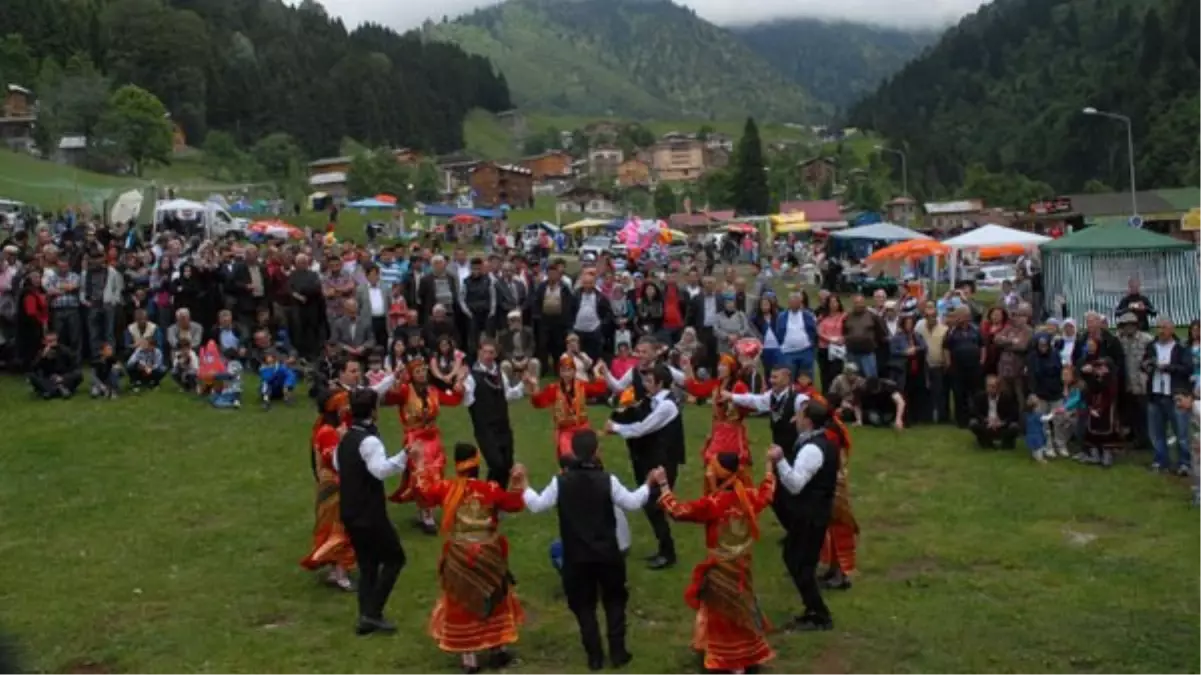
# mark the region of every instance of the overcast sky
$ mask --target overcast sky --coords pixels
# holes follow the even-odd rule
[[[896,26],[923,27],[951,23],[982,5],[986,0],[828,0],[676,0],[681,4],[694,8],[702,17],[719,24],[752,23],[782,17],[813,17],[827,19],[845,19]],[[416,27],[426,19],[440,20],[443,15],[453,17],[483,6],[497,4],[497,0],[441,0],[437,2],[420,2],[413,0],[320,0],[330,13],[341,16],[350,28],[368,19],[401,30]]]

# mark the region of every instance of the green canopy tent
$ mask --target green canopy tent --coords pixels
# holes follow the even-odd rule
[[[1098,225],[1081,230],[1070,235],[1041,245],[1045,297],[1050,299],[1060,294],[1066,299],[1069,313],[1079,321],[1087,311],[1096,311],[1114,320],[1113,311],[1127,291],[1130,278],[1140,279],[1143,294],[1149,298],[1161,316],[1167,316],[1180,325],[1198,317],[1201,300],[1198,252],[1192,244],[1160,234],[1123,225]]]

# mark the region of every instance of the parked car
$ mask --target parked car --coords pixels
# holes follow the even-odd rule
[[[983,288],[995,289],[1000,287],[1004,281],[1014,282],[1016,279],[1016,267],[1012,265],[991,265],[982,267],[977,273],[977,286]]]
[[[0,227],[11,228],[15,227],[22,211],[25,206],[22,202],[0,198]]]
[[[584,240],[578,251],[580,262],[595,262],[602,252],[608,252],[617,257],[624,257],[627,250],[625,246],[617,242],[614,237],[606,235],[597,235]]]

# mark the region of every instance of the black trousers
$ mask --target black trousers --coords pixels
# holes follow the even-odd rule
[[[670,527],[667,516],[657,503],[657,499],[649,500],[643,509],[658,544],[658,555],[675,561],[676,553]],[[654,453],[634,451],[631,456],[635,482],[643,482],[650,471],[660,466],[665,469],[669,485],[673,488],[677,479],[679,467],[675,462],[665,460]]]
[[[930,420],[934,423],[946,423],[949,418],[949,393],[947,385],[947,371],[945,367],[927,367],[926,376],[929,393],[930,405]]]
[[[384,608],[400,573],[406,562],[406,557],[397,534],[390,521],[385,518],[379,522],[365,525],[345,526],[356,554],[360,572],[358,594],[359,616],[382,620]]]
[[[50,377],[45,377],[36,373],[30,373],[29,378],[32,387],[37,394],[44,397],[54,398],[60,396],[59,385],[65,388],[70,394],[74,394],[82,382],[84,376],[78,371],[72,371],[61,375],[61,382],[56,384]]]
[[[628,599],[625,561],[620,559],[612,563],[570,563],[563,566],[561,577],[569,608],[575,616],[580,630],[582,644],[590,660],[603,659],[604,653],[596,613],[598,601],[604,607],[609,648],[611,654],[619,654],[626,651],[626,607]]]
[[[783,560],[786,568],[798,590],[805,607],[805,614],[824,620],[830,618],[830,613],[822,598],[816,576],[817,568],[828,522],[799,517],[792,520],[786,529],[783,551]]]
[[[956,364],[949,369],[948,373],[950,377],[957,425],[961,428],[967,428],[970,418],[970,402],[975,393],[983,387],[983,375],[978,364]]]
[[[581,331],[576,333],[580,339],[581,350],[591,358],[594,363],[600,360],[604,351],[604,337],[600,329],[593,331]]]
[[[1002,449],[1014,449],[1019,433],[1019,428],[1016,423],[1006,424],[998,428],[989,428],[984,422],[973,421],[969,427],[976,437],[978,443],[981,447],[992,448],[996,442],[1000,442]]]
[[[558,360],[565,350],[565,344],[568,327],[563,316],[549,317],[544,316],[539,320],[537,328],[537,355],[539,360],[543,365],[543,373],[558,373]]]
[[[371,323],[372,334],[377,348],[381,350],[386,350],[389,346],[389,334],[387,328],[387,316],[372,316]]]
[[[481,454],[487,464],[488,470],[487,480],[498,483],[501,487],[507,489],[512,468],[514,464],[514,446],[513,433],[509,425],[505,425],[502,429],[497,426],[488,426],[484,428],[475,430],[475,437]]]

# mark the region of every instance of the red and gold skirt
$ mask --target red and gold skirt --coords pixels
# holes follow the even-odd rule
[[[432,472],[441,478],[447,463],[440,433],[437,427],[430,426],[405,431],[404,443],[409,452],[408,465],[402,477],[401,484],[389,498],[392,502],[403,503],[415,500],[419,507],[424,509],[435,508],[437,504],[425,502],[418,497],[416,486],[416,471],[418,464],[417,457],[421,457],[421,465],[426,472]]]
[[[501,536],[486,544],[447,541],[440,566],[442,592],[430,617],[429,632],[444,652],[465,653],[485,651],[517,642],[519,626],[524,622],[524,612],[511,585],[507,559],[507,541]]]
[[[560,459],[565,456],[573,456],[572,444],[572,440],[577,431],[586,430],[590,428],[587,421],[582,421],[571,426],[559,427],[556,431],[556,441],[557,455]]]
[[[355,553],[340,518],[340,495],[337,480],[321,474],[322,481],[318,483],[315,514],[315,524],[313,532],[313,546],[310,554],[300,561],[301,566],[313,570],[332,564],[343,570],[353,569],[355,565]]]
[[[749,557],[723,561],[709,558],[694,569],[692,582],[685,594],[688,604],[697,610],[692,647],[704,654],[704,667],[709,670],[726,671],[743,670],[769,661],[776,656],[765,638],[772,627],[759,607],[754,595]]]

